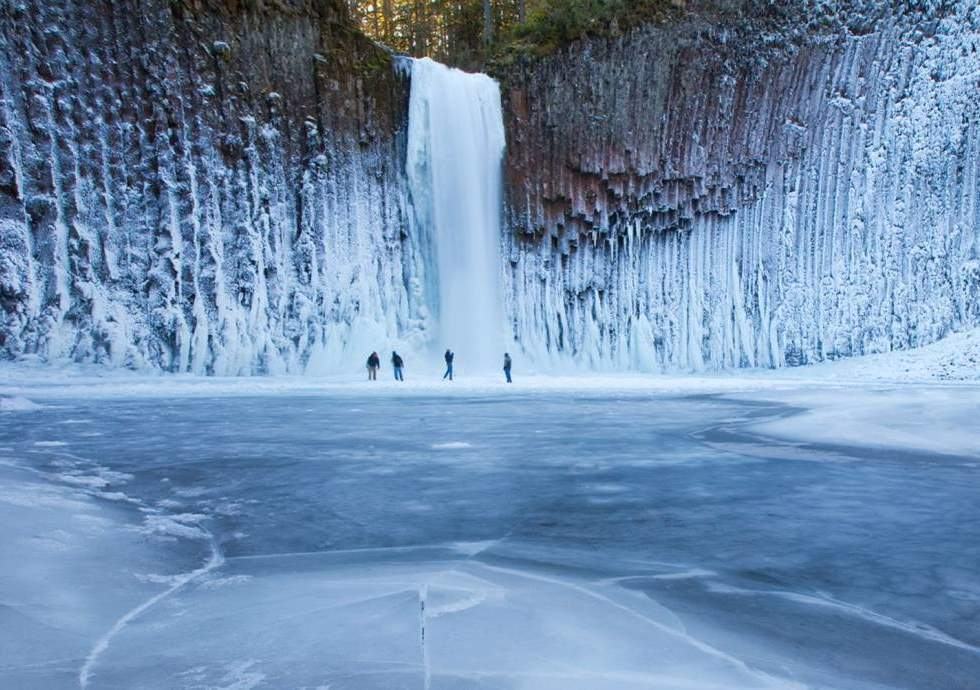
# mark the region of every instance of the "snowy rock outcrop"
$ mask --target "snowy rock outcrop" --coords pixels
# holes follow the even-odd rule
[[[403,169],[407,79],[391,66],[389,55],[349,29],[342,0],[299,0],[241,3],[231,0],[3,0],[0,7],[0,350],[8,358],[32,353],[48,359],[103,362],[108,365],[221,374],[297,371],[336,359],[359,341],[410,337],[425,328],[420,309],[418,252],[405,237],[409,223]]]
[[[774,33],[755,19],[728,25],[692,15],[679,25],[641,28],[617,39],[590,39],[546,60],[504,73],[508,139],[505,259],[509,259],[507,305],[516,339],[540,361],[572,359],[593,367],[709,368],[795,364],[924,345],[980,321],[980,6],[973,0],[899,4],[876,15],[862,14],[860,3],[823,3],[849,7],[836,27],[833,12],[822,18],[831,26],[815,33],[788,18]],[[823,6],[800,2],[801,18]]]

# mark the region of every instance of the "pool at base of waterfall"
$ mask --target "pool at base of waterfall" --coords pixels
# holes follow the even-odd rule
[[[662,689],[808,688],[973,690],[980,673],[977,491],[980,486],[980,458],[952,448],[944,453],[842,445],[761,432],[802,411],[787,400],[690,392],[474,390],[451,395],[433,390],[219,395],[75,398],[39,397],[0,416],[0,551],[0,686],[14,688],[219,688]],[[948,388],[948,406],[976,405],[973,388]]]

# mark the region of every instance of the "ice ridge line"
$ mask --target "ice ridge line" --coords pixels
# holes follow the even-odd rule
[[[93,670],[99,658],[109,646],[113,638],[120,632],[133,620],[159,602],[172,594],[195,579],[219,567],[224,563],[224,559],[214,539],[210,537],[211,556],[202,567],[179,576],[171,587],[161,592],[129,611],[116,621],[114,625],[98,640],[87,656],[78,676],[79,686],[82,690],[87,688],[93,674]]]

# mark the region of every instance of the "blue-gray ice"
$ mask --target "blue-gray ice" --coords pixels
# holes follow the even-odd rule
[[[980,688],[980,461],[976,458],[857,449],[767,439],[747,431],[748,424],[793,413],[782,405],[704,396],[588,393],[400,397],[381,394],[45,401],[45,406],[0,417],[0,546],[0,688],[189,688],[692,689],[791,688],[963,690]]]

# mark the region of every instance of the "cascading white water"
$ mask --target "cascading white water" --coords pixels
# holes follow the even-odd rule
[[[496,366],[502,355],[504,340],[502,273],[500,254],[501,170],[505,141],[498,83],[486,75],[466,73],[428,59],[412,60],[407,163],[408,178],[418,230],[429,250],[426,271],[427,286],[437,323],[435,348],[455,350],[459,366],[465,370],[488,370]]]

